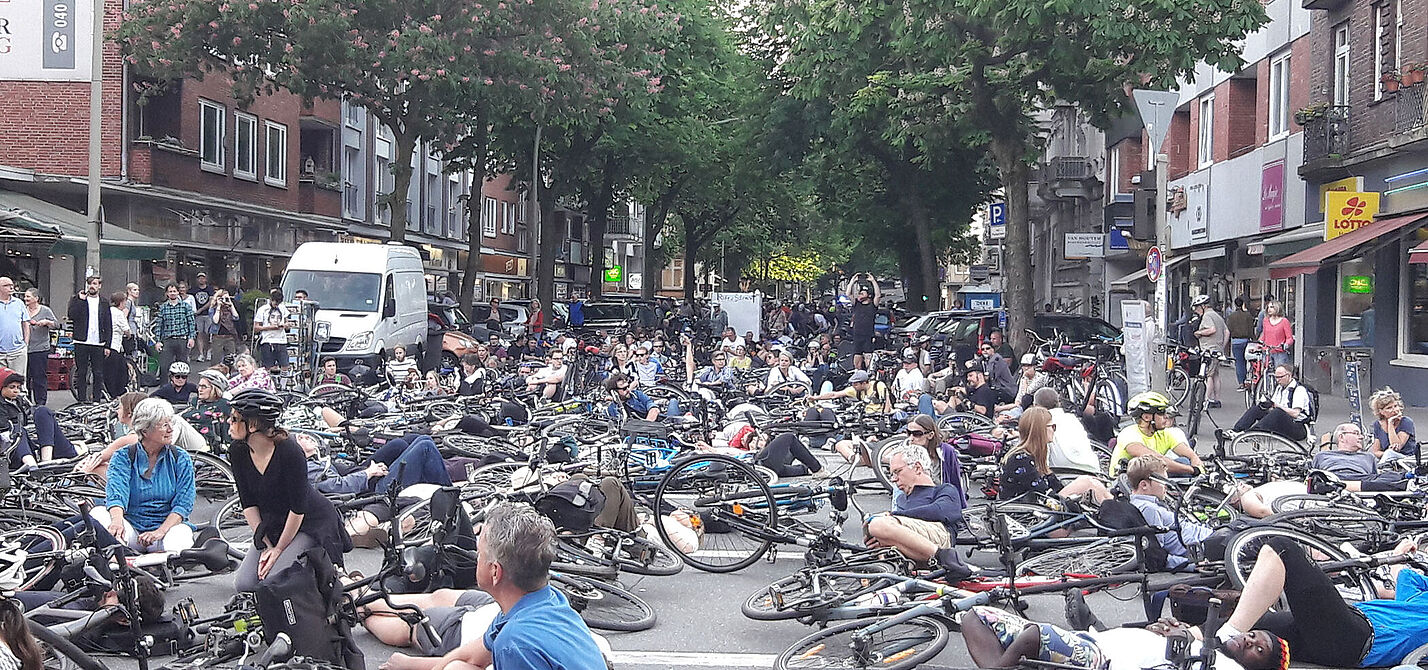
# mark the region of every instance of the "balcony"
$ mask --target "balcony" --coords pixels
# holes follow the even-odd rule
[[[1082,157],[1061,157],[1051,158],[1041,169],[1041,179],[1037,192],[1044,200],[1097,199],[1101,197],[1101,183],[1095,173],[1094,165],[1090,159]]]
[[[1302,0],[1302,8],[1310,10],[1321,10],[1332,11],[1337,9],[1344,4],[1347,0]]]
[[[1425,103],[1428,103],[1428,96],[1424,96],[1428,90],[1428,86],[1421,82],[1416,84],[1401,87],[1394,96],[1395,112],[1395,133],[1400,135],[1408,133],[1422,134],[1428,115],[1425,111]]]
[[[616,235],[633,236],[637,237],[642,233],[641,226],[641,222],[627,215],[610,216],[606,231],[608,235]]]
[[[1349,122],[1350,108],[1346,106],[1328,106],[1318,113],[1303,121],[1304,164],[1299,168],[1301,176],[1307,176],[1316,171],[1325,168],[1337,167],[1350,148],[1350,127]]]

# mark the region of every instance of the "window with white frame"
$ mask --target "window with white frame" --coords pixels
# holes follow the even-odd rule
[[[502,206],[503,212],[502,217],[501,232],[505,234],[514,235],[516,222],[516,204],[508,202],[502,202]]]
[[[1350,57],[1349,29],[1346,22],[1334,29],[1333,76],[1333,104],[1337,106],[1349,105]]]
[[[258,120],[255,116],[240,112],[235,112],[235,138],[234,145],[235,153],[234,176],[249,179],[256,179],[257,175]]]
[[[461,198],[462,184],[460,175],[448,175],[447,183],[446,212],[447,210],[446,233],[448,237],[460,239],[460,234]]]
[[[1408,242],[1401,245],[1399,261],[1402,282],[1398,294],[1403,297],[1394,302],[1398,305],[1399,357],[1418,364],[1428,365],[1428,264],[1412,262],[1407,250],[1412,248],[1417,242]],[[1379,331],[1371,314],[1360,329],[1361,333],[1367,331],[1367,346],[1378,344],[1373,336],[1374,332]]]
[[[1383,82],[1383,78],[1387,74],[1391,56],[1389,52],[1392,42],[1392,36],[1390,32],[1391,17],[1388,16],[1389,6],[1384,3],[1372,5],[1373,25],[1373,76],[1374,100],[1382,99],[1385,91]]]
[[[1126,192],[1121,188],[1121,145],[1117,144],[1110,149],[1108,153],[1107,164],[1107,181],[1111,188],[1112,196]]]
[[[1198,164],[1201,168],[1211,164],[1213,160],[1214,104],[1214,94],[1209,94],[1202,98],[1199,103],[1198,152]]]
[[[1290,81],[1290,55],[1287,53],[1271,60],[1269,82],[1268,135],[1271,140],[1276,139],[1288,134],[1290,129],[1289,121],[1290,117],[1289,103],[1290,97],[1289,89]]]
[[[1394,9],[1394,35],[1393,56],[1392,60],[1393,66],[1396,70],[1401,70],[1403,48],[1402,44],[1404,31],[1403,8],[1402,0],[1395,0]]]
[[[225,122],[226,112],[225,107],[205,100],[200,100],[201,121],[200,128],[200,146],[201,168],[221,171],[225,169],[224,145],[225,141]]]
[[[285,125],[265,120],[265,141],[266,155],[264,180],[266,184],[279,187],[286,187],[286,182],[288,159],[287,142],[288,130]]]
[[[482,233],[484,237],[496,237],[497,233],[497,201],[493,198],[483,197],[482,224]]]

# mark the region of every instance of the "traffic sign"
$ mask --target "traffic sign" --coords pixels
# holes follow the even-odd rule
[[[1160,91],[1141,89],[1135,89],[1132,94],[1151,145],[1152,153],[1159,153],[1177,106],[1179,95],[1177,91]]]
[[[1164,267],[1162,252],[1158,246],[1151,246],[1147,253],[1146,262],[1146,267],[1147,279],[1153,283],[1159,282],[1162,276]]]
[[[1004,239],[1006,236],[1006,202],[993,202],[988,205],[988,219],[989,227],[988,231],[990,239]]]

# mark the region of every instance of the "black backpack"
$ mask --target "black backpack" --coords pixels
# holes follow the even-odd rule
[[[592,482],[587,479],[581,478],[568,480],[556,485],[536,502],[535,508],[550,519],[558,529],[578,533],[587,532],[594,524],[595,518],[603,510],[605,502],[604,493]]]
[[[264,638],[270,645],[281,631],[291,638],[294,655],[311,657],[344,666],[350,670],[365,670],[365,660],[361,651],[351,640],[350,624],[340,615],[340,605],[344,595],[336,568],[324,549],[316,547],[304,553],[296,562],[279,572],[273,573],[259,583],[255,593],[257,612],[261,620]]]
[[[1118,530],[1127,530],[1147,526],[1146,521],[1139,509],[1126,499],[1116,497],[1102,502],[1097,513],[1097,520],[1104,526]],[[1142,545],[1147,570],[1155,572],[1168,570],[1168,553],[1161,545],[1156,536],[1138,536],[1134,539]]]

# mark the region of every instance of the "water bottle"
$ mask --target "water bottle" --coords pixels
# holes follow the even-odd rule
[[[854,606],[859,607],[882,607],[892,605],[899,601],[901,594],[897,586],[891,586],[861,596],[854,601]]]

